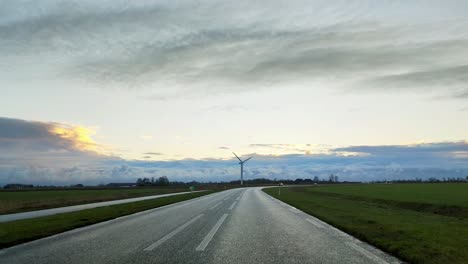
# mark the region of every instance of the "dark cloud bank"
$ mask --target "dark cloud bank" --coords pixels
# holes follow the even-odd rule
[[[0,184],[14,183],[51,184],[70,184],[77,183],[96,184],[112,182],[132,182],[139,177],[155,177],[165,175],[172,180],[189,181],[222,181],[238,179],[239,168],[236,161],[215,159],[195,160],[190,159],[175,161],[146,161],[126,160],[116,157],[100,154],[88,149],[82,149],[82,145],[76,143],[77,139],[72,137],[64,138],[52,132],[54,127],[74,128],[62,124],[25,121],[17,119],[0,118]],[[325,177],[331,173],[339,174],[341,180],[356,181],[367,181],[389,179],[464,177],[468,175],[468,142],[449,142],[394,146],[354,146],[342,148],[329,149],[327,154],[311,155],[301,154],[274,156],[251,154],[253,158],[246,167],[246,178],[256,178],[260,177],[284,179],[307,178],[315,176]],[[289,144],[254,144],[252,145],[267,147],[272,146],[278,148]],[[347,152],[355,155],[346,156]]]

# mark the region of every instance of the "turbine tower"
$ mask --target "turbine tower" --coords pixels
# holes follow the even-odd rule
[[[240,161],[239,163],[241,166],[241,179],[240,184],[243,185],[243,167],[244,163],[251,159],[253,157],[249,157],[249,158],[245,160],[241,160],[233,151],[233,153],[238,160]]]

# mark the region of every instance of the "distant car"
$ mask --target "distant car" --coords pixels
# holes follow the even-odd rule
[[[283,186],[283,183],[279,183],[278,186]]]

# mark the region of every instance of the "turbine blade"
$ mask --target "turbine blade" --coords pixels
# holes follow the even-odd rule
[[[249,157],[249,158],[243,161],[244,162],[246,162],[252,158],[253,157]]]
[[[243,161],[233,152],[232,152],[241,163]]]

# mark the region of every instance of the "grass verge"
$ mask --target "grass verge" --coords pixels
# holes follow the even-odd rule
[[[468,251],[464,250],[468,245],[468,221],[465,204],[459,200],[449,201],[442,205],[436,197],[441,196],[443,192],[447,192],[447,186],[442,186],[438,189],[434,186],[429,186],[433,193],[434,203],[431,203],[431,196],[426,197],[425,202],[421,203],[416,199],[412,200],[412,196],[417,197],[421,193],[412,189],[405,195],[405,201],[394,195],[407,187],[396,185],[385,187],[369,185],[348,186],[353,189],[352,193],[346,186],[283,188],[279,196],[277,188],[263,189],[267,193],[352,235],[398,257],[403,260],[413,263],[465,263],[468,258]],[[451,192],[458,188],[460,192],[468,193],[468,187],[466,183],[463,187],[457,186]],[[387,189],[387,196],[378,191],[373,192],[372,188],[378,189],[382,188]],[[414,186],[424,191],[424,186]],[[392,193],[391,189],[398,190]]]
[[[126,188],[100,189],[94,188],[72,189],[46,190],[14,190],[16,191],[4,190],[0,190],[0,214],[7,214],[53,208],[98,202],[131,198],[188,191],[188,188],[182,187],[165,187],[139,188]]]
[[[85,226],[113,219],[138,212],[160,207],[166,205],[191,199],[213,193],[213,191],[206,191],[165,197],[142,201],[89,209],[80,211],[60,214],[30,219],[21,220],[3,223],[0,223],[0,248],[4,248],[56,234],[66,231]]]

